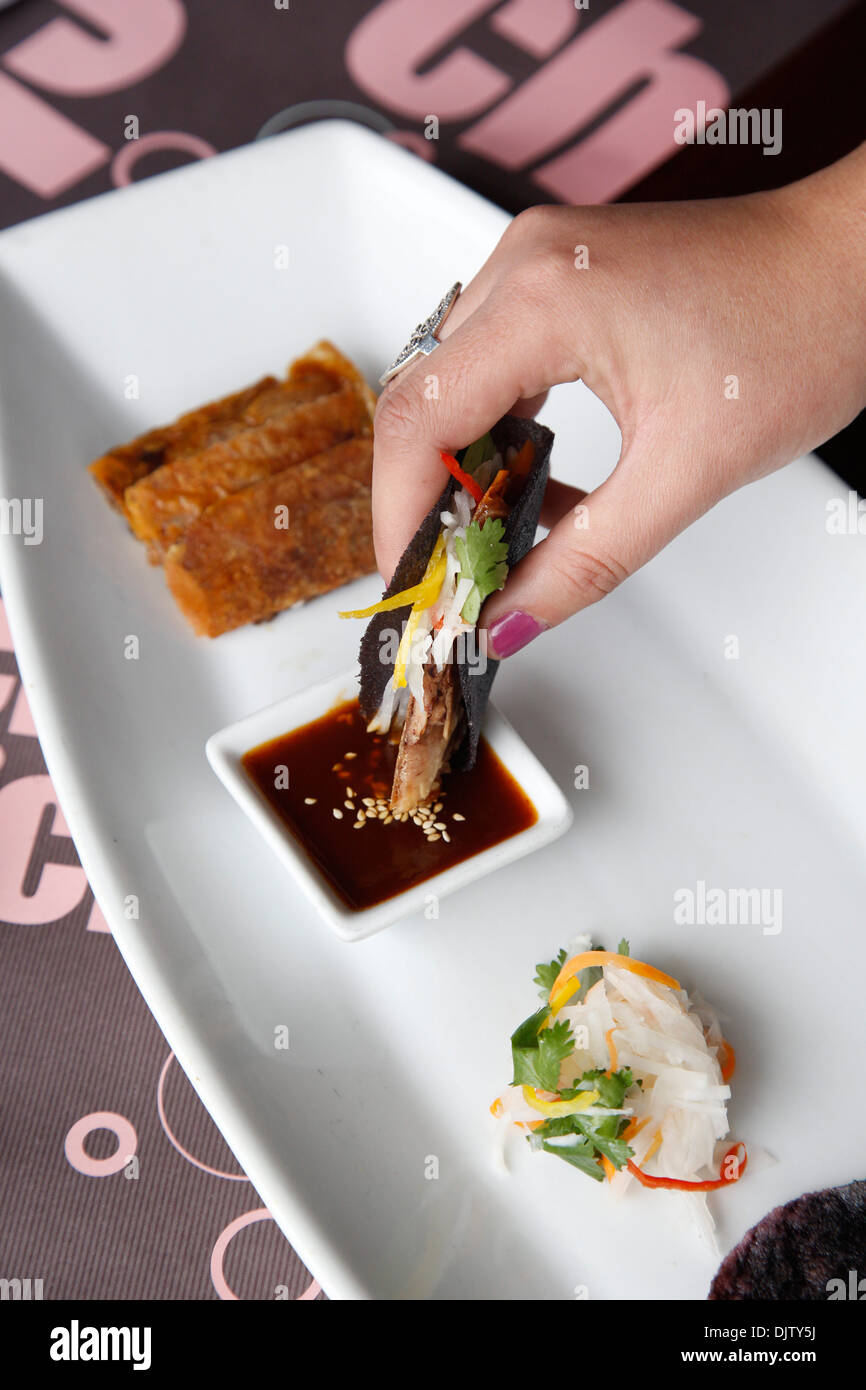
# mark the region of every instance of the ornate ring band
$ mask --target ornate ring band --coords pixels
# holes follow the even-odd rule
[[[408,342],[380,378],[380,385],[384,386],[407,365],[421,355],[430,355],[440,343],[436,335],[447,317],[462,289],[462,282],[456,282],[440,302],[435,311],[414,330]]]

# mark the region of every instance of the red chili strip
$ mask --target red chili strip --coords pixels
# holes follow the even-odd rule
[[[463,470],[454,456],[444,451],[439,451],[442,461],[457,481],[471,493],[477,506],[483,495],[482,489],[476,481],[470,474]]]
[[[748,1156],[744,1145],[739,1143],[732,1146],[724,1156],[721,1166],[723,1176],[716,1179],[701,1181],[690,1181],[664,1177],[656,1177],[643,1172],[632,1160],[628,1160],[627,1168],[646,1187],[693,1191],[707,1191],[719,1189],[739,1180],[746,1168]],[[730,1177],[724,1176],[725,1167],[740,1148],[744,1151],[742,1161],[737,1156],[735,1174]]]

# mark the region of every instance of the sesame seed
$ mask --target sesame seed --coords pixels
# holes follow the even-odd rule
[[[306,805],[312,805],[316,804],[316,798],[308,797],[304,799]]]
[[[446,823],[439,821],[434,822],[434,829],[441,831],[446,829]]]
[[[383,824],[387,824],[392,823],[394,819],[393,815],[389,813],[389,814],[385,815]]]
[[[342,764],[338,762],[332,765],[332,771],[336,772],[341,770]]]
[[[348,751],[344,754],[344,758],[348,761],[357,757],[357,753],[353,751]]]
[[[362,800],[362,804],[368,807],[372,807],[376,805],[375,799],[371,797],[363,797]]]
[[[351,786],[347,786],[345,790],[348,797],[354,797],[355,794],[353,789]]]
[[[353,825],[353,829],[363,828],[366,823],[365,819],[357,819]]]
[[[355,805],[351,799],[346,799],[343,804],[346,809],[353,811],[357,810],[356,809]]]
[[[450,843],[450,837],[447,831],[442,831],[442,838],[446,843]]]
[[[462,814],[458,813],[453,813],[452,818],[455,821],[462,822],[466,819]]]
[[[412,817],[412,819],[415,824],[420,826],[422,823],[422,817],[416,813]]]
[[[433,812],[437,813],[441,811],[443,807],[442,800],[437,801],[433,808]]]
[[[368,814],[364,811],[359,809],[357,812],[357,816],[358,820],[365,820]]]
[[[343,819],[343,812],[338,808],[333,808],[333,814],[334,818],[339,819]]]
[[[441,837],[438,832],[433,832],[427,836],[429,842],[438,841]]]

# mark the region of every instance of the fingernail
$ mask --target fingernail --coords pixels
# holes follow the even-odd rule
[[[495,660],[510,656],[525,646],[542,632],[547,629],[549,625],[520,610],[513,610],[501,616],[487,629],[488,649]]]

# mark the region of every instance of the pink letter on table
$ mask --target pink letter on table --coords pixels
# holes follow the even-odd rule
[[[65,8],[77,14],[107,36],[98,39],[81,26],[63,18],[53,19],[7,52],[3,61],[7,67],[21,77],[51,92],[74,96],[99,95],[135,84],[162,66],[179,48],[187,28],[186,12],[179,0],[147,0],[147,4],[132,4],[127,0],[61,0]]]
[[[345,53],[346,66],[356,84],[386,107],[408,117],[420,119],[433,114],[443,121],[469,117],[489,107],[513,86],[510,76],[462,46],[421,76],[416,69],[477,18],[491,9],[497,0],[423,0],[386,0],[361,20],[348,40]]]
[[[86,132],[26,88],[0,72],[0,170],[26,188],[45,199],[55,197],[107,162],[111,154],[110,148]]]
[[[459,138],[461,146],[507,168],[524,168],[557,147],[619,100],[639,82],[649,83],[588,137],[535,172],[533,180],[565,202],[599,202],[611,200],[675,152],[674,111],[701,98],[724,106],[729,94],[727,85],[717,70],[695,58],[671,50],[693,38],[701,29],[701,20],[666,0],[627,0],[573,40],[506,101]]]

